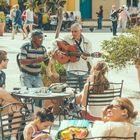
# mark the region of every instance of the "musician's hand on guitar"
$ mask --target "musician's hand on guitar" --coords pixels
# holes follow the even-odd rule
[[[86,57],[83,53],[81,56],[82,59],[86,60],[87,59],[87,55]]]

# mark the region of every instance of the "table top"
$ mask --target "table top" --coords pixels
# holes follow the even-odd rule
[[[66,97],[72,96],[72,89],[70,93],[70,89],[69,92],[66,91],[58,93],[53,93],[50,91],[46,90],[46,92],[43,88],[43,90],[40,88],[30,88],[32,89],[24,90],[15,90],[12,92],[13,94],[14,95],[21,98],[25,98],[40,99],[44,100],[51,99],[56,99]]]

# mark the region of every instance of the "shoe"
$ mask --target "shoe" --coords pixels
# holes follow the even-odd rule
[[[27,38],[24,36],[23,39],[24,40]]]
[[[115,34],[115,35],[112,36],[119,36]]]

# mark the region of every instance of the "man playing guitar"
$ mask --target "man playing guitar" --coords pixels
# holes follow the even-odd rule
[[[69,61],[65,64],[64,65],[64,66],[66,70],[67,78],[70,77],[76,77],[81,78],[81,80],[87,76],[89,71],[88,69],[87,62],[89,62],[92,66],[92,61],[91,57],[87,57],[84,53],[91,54],[89,53],[94,51],[93,50],[91,42],[86,38],[82,35],[82,26],[78,23],[74,23],[71,27],[71,33],[73,34],[65,36],[63,40],[67,42],[70,45],[74,45],[78,51],[78,52],[82,54],[79,57],[77,61],[73,62]],[[82,89],[83,88],[79,89],[82,90]],[[56,56],[55,58],[57,59]],[[58,46],[58,43],[57,44]]]

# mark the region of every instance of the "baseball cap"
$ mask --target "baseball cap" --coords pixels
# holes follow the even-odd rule
[[[43,36],[43,32],[38,30],[34,30],[31,35],[31,37],[38,36]]]

